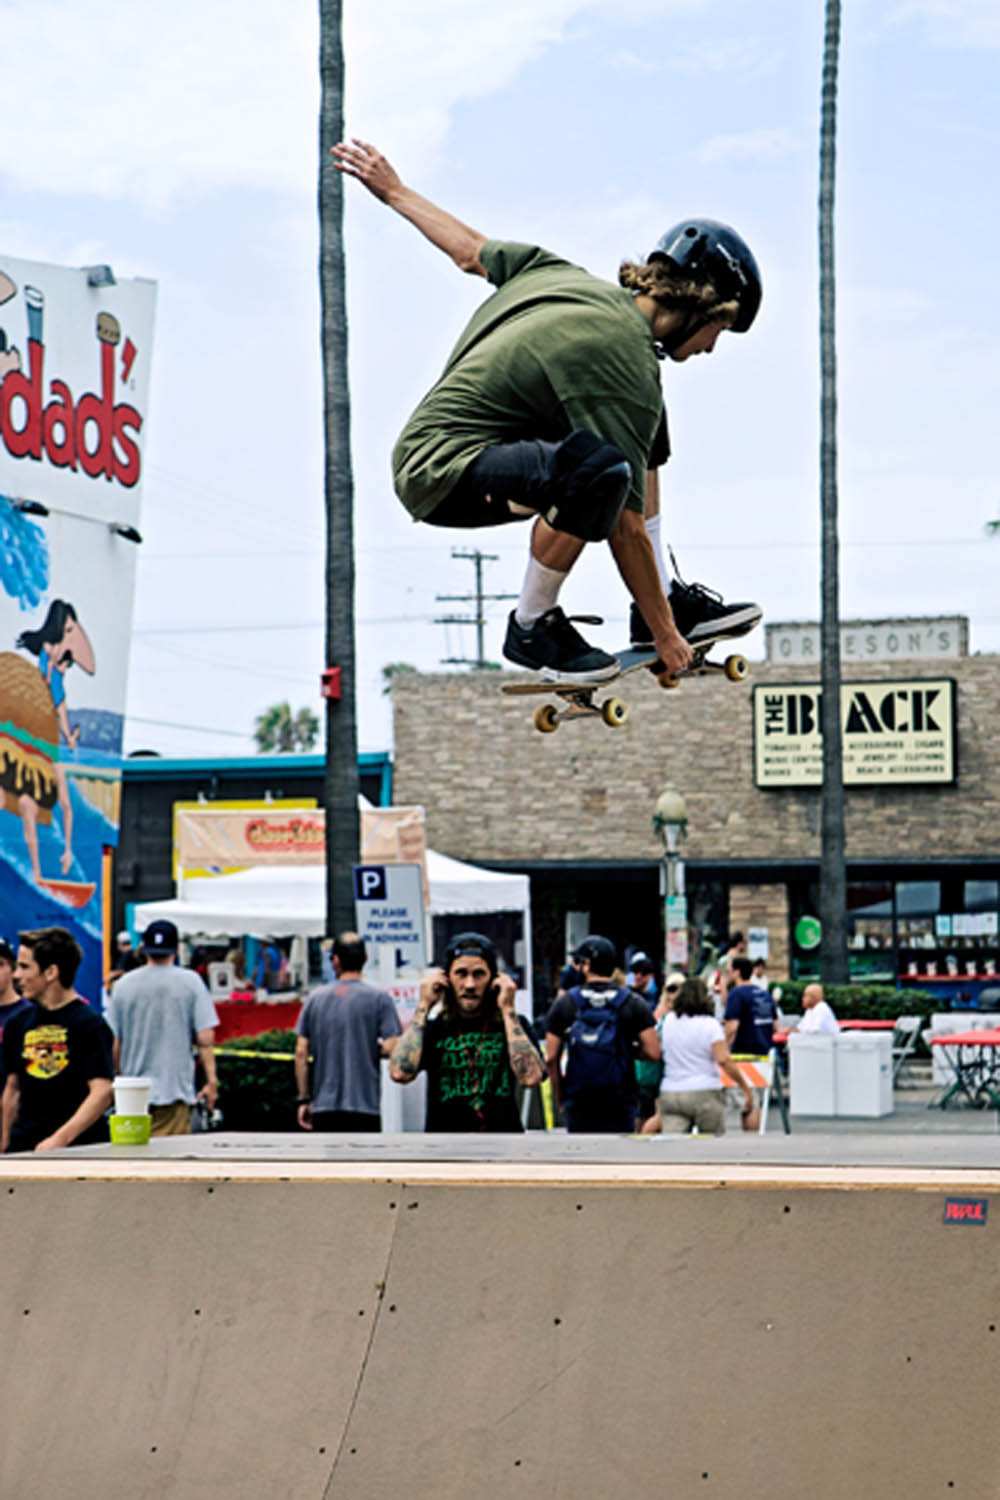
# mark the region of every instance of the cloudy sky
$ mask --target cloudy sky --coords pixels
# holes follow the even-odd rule
[[[250,751],[253,716],[277,698],[318,707],[323,601],[322,459],[316,261],[317,3],[300,0],[0,0],[6,131],[0,170],[0,252],[73,265],[107,260],[119,274],[155,277],[159,294],[126,746],[192,756]],[[665,475],[667,527],[685,577],[761,603],[770,620],[814,619],[818,611],[818,385],[815,215],[823,0],[507,0],[345,0],[349,130],[380,145],[407,180],[488,235],[541,243],[611,279],[622,256],[642,256],[677,218],[700,213],[735,223],[754,247],[766,278],[763,311],[750,336],[723,338],[715,356],[663,371],[675,454]],[[975,651],[1000,651],[999,546],[983,529],[1000,511],[995,452],[999,306],[984,268],[996,266],[999,10],[994,0],[845,0],[842,50],[838,206],[842,603],[844,617],[967,613]],[[474,650],[473,630],[435,625],[436,595],[468,592],[473,568],[450,553],[473,542],[498,558],[486,572],[490,593],[518,591],[527,530],[448,534],[412,525],[391,493],[387,462],[393,439],[485,291],[352,182],[346,185],[358,572],[359,717],[362,749],[389,749],[392,729],[380,669],[401,659],[426,669]],[[591,548],[563,595],[567,608],[605,614],[604,645],[622,642],[626,601],[605,549]],[[507,604],[492,604],[487,649],[498,657]]]

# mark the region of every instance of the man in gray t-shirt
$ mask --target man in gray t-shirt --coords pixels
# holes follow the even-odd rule
[[[388,994],[364,982],[361,974],[367,957],[364,941],[355,933],[343,933],[333,944],[334,983],[320,987],[307,1000],[298,1019],[295,1065],[298,1100],[298,1120],[301,1128],[328,1131],[378,1131],[381,1127],[380,1111],[381,1059],[391,1055],[401,1030],[395,1007]],[[312,1058],[312,1084],[310,1088],[310,1054]]]
[[[143,937],[146,965],[123,975],[113,985],[104,1016],[115,1037],[114,1065],[120,1074],[148,1077],[153,1081],[150,1097],[153,1135],[190,1133],[191,1107],[196,1100],[193,1052],[195,1045],[207,1079],[198,1096],[213,1110],[218,1096],[214,1044],[218,1015],[203,980],[192,971],[177,967],[178,929],[166,920],[151,923]]]

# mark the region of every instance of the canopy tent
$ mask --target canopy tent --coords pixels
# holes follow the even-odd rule
[[[134,924],[141,930],[152,920],[171,920],[183,936],[323,936],[325,932],[325,866],[319,865],[250,868],[229,875],[185,880],[182,897],[136,904],[132,912]],[[523,914],[525,938],[529,936],[530,884],[526,875],[489,871],[427,850],[427,867],[430,890],[429,915],[517,912]]]

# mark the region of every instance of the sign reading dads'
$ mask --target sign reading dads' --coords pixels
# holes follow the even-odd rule
[[[392,947],[399,951],[404,965],[421,969],[426,966],[425,921],[421,867],[415,864],[393,864],[389,865],[358,865],[353,868],[357,929],[368,944]]]

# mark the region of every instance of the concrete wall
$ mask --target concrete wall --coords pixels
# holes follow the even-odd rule
[[[498,674],[404,674],[394,686],[395,800],[427,807],[429,843],[446,852],[470,859],[528,861],[657,859],[661,850],[650,823],[656,797],[668,779],[682,791],[689,808],[689,859],[797,859],[818,857],[820,802],[816,789],[760,791],[753,784],[751,684],[810,680],[804,668],[753,663],[752,683],[738,685],[714,678],[693,679],[669,694],[639,672],[620,684],[633,709],[629,723],[614,732],[596,721],[570,722],[548,737],[532,730],[531,713],[537,698],[503,698]],[[955,787],[851,788],[846,802],[849,858],[936,859],[996,855],[1000,800],[996,733],[1000,718],[1000,657],[979,656],[941,664],[916,661],[849,667],[852,680],[950,675],[957,679],[959,778]]]

